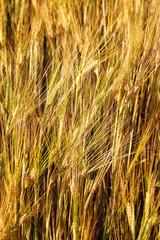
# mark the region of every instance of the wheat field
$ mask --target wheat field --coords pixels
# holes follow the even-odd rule
[[[154,0],[20,0],[0,0],[0,7],[0,240],[133,240],[160,240],[160,0]]]

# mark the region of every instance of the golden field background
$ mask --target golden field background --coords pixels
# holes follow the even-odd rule
[[[160,0],[154,0],[53,0],[0,0],[0,7],[0,240],[7,240],[100,240],[145,240],[149,239],[160,240],[160,60]]]

